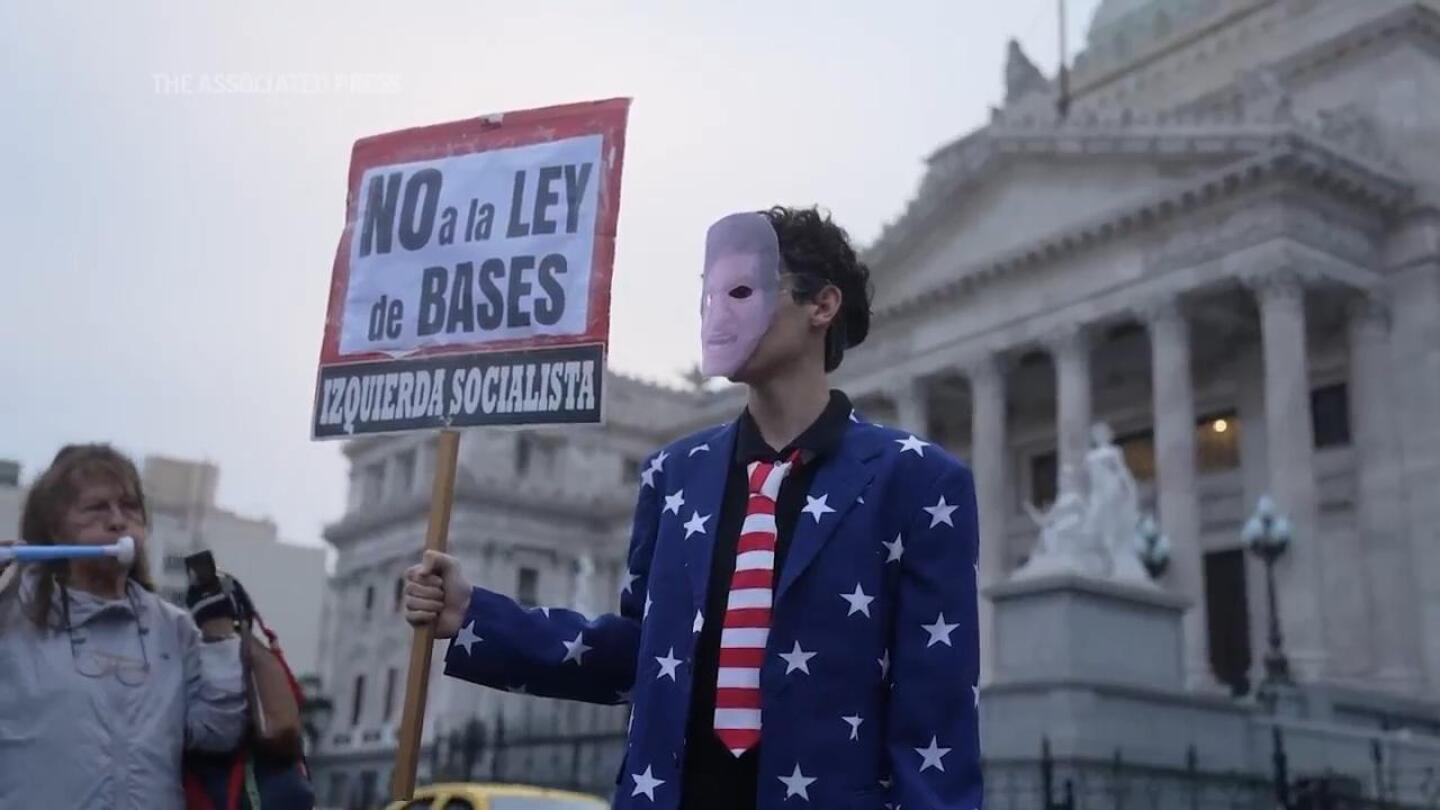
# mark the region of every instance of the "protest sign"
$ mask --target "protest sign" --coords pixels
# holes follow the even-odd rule
[[[601,422],[610,297],[628,99],[617,99],[495,115],[381,135],[357,141],[352,152],[345,224],[335,258],[312,415],[312,435],[318,439],[416,431],[438,431],[425,550],[446,551],[458,461],[459,427]],[[416,779],[434,637],[434,626],[419,625],[413,635],[391,787],[392,799],[410,800]]]
[[[610,294],[628,99],[618,99],[496,115],[380,135],[357,142],[352,153],[346,221],[335,259],[312,421],[312,436],[326,438],[475,426],[600,422]]]

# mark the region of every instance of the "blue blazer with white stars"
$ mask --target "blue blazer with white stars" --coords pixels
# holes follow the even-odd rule
[[[775,590],[775,604],[761,684],[763,709],[757,805],[761,810],[806,806],[829,810],[978,810],[982,800],[978,723],[977,525],[973,483],[969,470],[937,446],[853,416],[838,450],[820,463]],[[650,459],[641,484],[619,613],[591,619],[569,610],[526,610],[507,597],[476,588],[461,632],[447,650],[446,674],[493,687],[597,703],[633,703],[627,752],[619,773],[614,807],[677,810],[696,642],[703,622],[723,618],[703,616],[715,532],[737,428],[733,422],[677,441]]]

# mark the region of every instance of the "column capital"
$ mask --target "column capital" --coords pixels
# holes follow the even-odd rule
[[[1131,315],[1148,328],[1152,328],[1159,324],[1188,323],[1189,310],[1180,294],[1171,292],[1159,294],[1135,303],[1128,308]]]
[[[1076,322],[1058,326],[1049,330],[1039,337],[1039,343],[1054,356],[1087,348],[1091,336],[1092,330],[1088,324],[1081,322]]]
[[[980,386],[997,384],[1002,381],[1005,369],[1005,365],[1001,356],[995,353],[986,353],[960,361],[957,366],[973,386]]]
[[[1242,284],[1252,292],[1262,303],[1268,300],[1292,300],[1301,298],[1306,288],[1315,284],[1319,279],[1318,275],[1292,265],[1277,266],[1252,270],[1241,274],[1240,279]]]

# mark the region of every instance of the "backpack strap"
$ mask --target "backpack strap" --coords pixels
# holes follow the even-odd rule
[[[286,678],[297,705],[303,707],[305,700],[304,693],[285,657],[276,633],[267,626],[259,612],[254,611],[254,622],[260,628],[266,639],[271,653],[279,664]],[[302,775],[308,780],[310,773],[307,760],[302,752],[299,764]]]

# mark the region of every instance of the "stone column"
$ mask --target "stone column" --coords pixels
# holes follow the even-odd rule
[[[1006,399],[1004,371],[998,358],[990,355],[970,364],[965,370],[970,382],[972,409],[972,462],[976,488],[979,534],[978,582],[981,591],[1002,580],[1005,574],[1007,528],[1006,479]],[[989,599],[981,597],[979,608],[981,639],[981,683],[988,683],[993,676],[993,655],[995,648],[993,609]]]
[[[1427,692],[1440,691],[1440,577],[1433,572],[1440,571],[1440,415],[1440,299],[1440,257],[1431,255],[1396,270],[1392,275],[1392,343],[1400,427],[1404,440],[1404,470],[1411,553],[1418,578],[1417,587],[1421,642]]]
[[[1060,467],[1070,465],[1077,470],[1081,469],[1089,444],[1089,432],[1092,423],[1091,372],[1089,334],[1083,327],[1075,326],[1062,330],[1045,341],[1055,364],[1057,387],[1057,448]]]
[[[1358,479],[1357,531],[1352,538],[1364,577],[1366,604],[1361,626],[1344,629],[1369,643],[1373,669],[1367,674],[1384,686],[1405,693],[1420,687],[1420,641],[1416,603],[1416,575],[1404,526],[1405,503],[1402,479],[1403,456],[1392,384],[1388,307],[1371,295],[1351,301],[1349,328],[1349,391]]]
[[[896,407],[897,419],[896,427],[922,438],[927,438],[929,433],[929,418],[928,385],[925,379],[911,376],[896,386],[893,395]]]
[[[1239,425],[1240,476],[1243,483],[1243,518],[1247,518],[1261,495],[1266,494],[1269,488],[1267,443],[1264,429],[1265,419],[1263,358],[1258,341],[1241,349],[1233,367],[1233,375],[1237,383],[1235,407]],[[1249,618],[1250,682],[1252,689],[1260,683],[1263,676],[1263,658],[1268,627],[1264,566],[1257,556],[1245,550],[1246,605]],[[1234,540],[1240,542],[1240,532],[1236,530]]]
[[[1277,563],[1277,596],[1286,650],[1296,675],[1312,680],[1325,672],[1325,599],[1318,520],[1318,498],[1314,472],[1314,452],[1303,284],[1299,274],[1286,268],[1248,279],[1259,303],[1262,337],[1269,490],[1281,511],[1291,519],[1294,539],[1285,557]]]
[[[1196,418],[1194,406],[1189,325],[1177,299],[1171,298],[1154,303],[1145,313],[1151,341],[1154,430],[1157,476],[1158,522],[1170,539],[1172,550],[1169,576],[1177,592],[1191,602],[1183,621],[1186,679],[1189,689],[1209,689],[1217,685],[1209,661],[1203,554],[1200,541],[1200,515],[1197,488],[1195,433]]]

